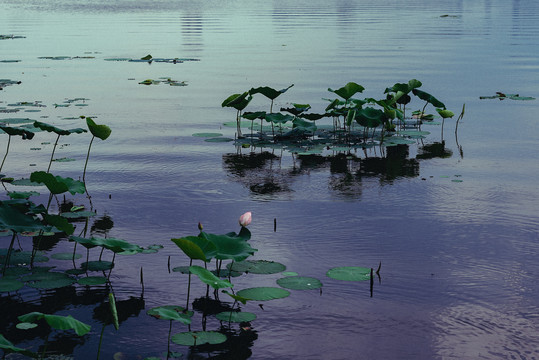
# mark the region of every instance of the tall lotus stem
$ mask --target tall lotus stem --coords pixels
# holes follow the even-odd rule
[[[50,170],[50,169],[53,159],[56,147],[57,147],[58,141],[61,135],[58,135],[55,143],[53,149],[50,160],[49,165],[47,171],[48,174]]]
[[[191,273],[189,270],[188,279],[188,286],[187,297],[186,310],[190,309],[189,308],[189,301],[190,293],[191,277]],[[188,266],[192,266],[193,259],[190,259],[190,265]]]
[[[95,137],[96,136],[92,136],[91,142],[90,142],[89,146],[85,163],[83,174],[83,183],[85,183],[85,175],[87,167],[89,157],[92,144]]]
[[[2,169],[8,154],[9,150],[10,143],[11,137],[11,135],[8,135],[8,141],[5,155],[2,162],[0,166],[0,172]]]

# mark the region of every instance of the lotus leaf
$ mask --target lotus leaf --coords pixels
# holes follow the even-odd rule
[[[289,296],[290,292],[286,290],[281,288],[269,287],[257,287],[253,288],[249,288],[238,291],[237,295],[253,300],[258,301],[266,301],[276,299],[284,298]]]
[[[19,233],[26,231],[35,231],[46,230],[45,226],[38,221],[37,219],[30,215],[23,213],[19,207],[10,204],[5,202],[0,202],[0,229],[8,229],[14,232]]]
[[[201,281],[208,285],[209,285],[215,289],[225,288],[229,288],[234,286],[229,281],[220,279],[208,270],[199,266],[194,265],[189,267],[190,272],[198,276]]]
[[[280,263],[272,261],[260,260],[244,260],[246,261],[236,262],[227,265],[228,269],[233,271],[257,274],[273,274],[281,272],[285,270],[286,266]]]
[[[77,280],[78,284],[83,285],[99,285],[107,283],[107,278],[102,276],[89,276],[87,277],[81,278]]]
[[[351,267],[338,267],[330,269],[326,274],[328,277],[339,280],[350,281],[365,281],[371,279],[370,274],[371,270],[370,268],[349,266]]]
[[[191,311],[186,311],[183,307],[179,306],[171,305],[167,305],[165,306],[161,306],[155,307],[147,311],[147,314],[152,316],[158,319],[169,320],[173,320],[178,321],[188,326],[191,322],[191,317],[195,314]]]
[[[19,321],[33,323],[41,319],[45,319],[48,324],[53,328],[60,330],[64,330],[73,329],[77,335],[82,336],[89,332],[91,328],[90,326],[79,321],[74,318],[70,315],[66,316],[53,315],[45,314],[38,312],[32,312],[18,317]]]
[[[277,280],[277,284],[282,287],[289,289],[298,290],[307,290],[318,289],[322,287],[322,283],[317,279],[310,277],[289,276],[289,277],[282,278]]]
[[[10,279],[5,277],[4,278],[0,278],[0,292],[9,292],[16,291],[23,287],[24,285],[23,283],[18,280],[14,279]]]
[[[52,174],[42,171],[38,171],[32,173],[30,177],[30,181],[32,182],[45,184],[49,190],[53,194],[60,194],[69,191],[73,196],[77,193],[81,194],[85,192],[85,187],[83,182],[68,177],[64,178],[60,176],[53,176]]]
[[[26,356],[34,358],[38,358],[38,354],[32,352],[15,346],[1,334],[0,335],[0,349],[2,349],[7,353],[12,352],[16,353],[20,353]]]
[[[172,336],[171,339],[174,343],[181,345],[189,346],[193,346],[207,344],[219,344],[225,342],[227,339],[226,335],[213,331],[198,331],[196,332],[185,332],[177,334]]]
[[[187,236],[187,237],[176,239],[171,239],[189,258],[195,260],[195,259],[200,260],[207,262],[209,261],[216,255],[217,249],[213,242],[209,241],[207,238],[200,236]]]
[[[78,133],[78,134],[87,132],[87,130],[81,128],[77,128],[68,130],[61,129],[49,124],[37,121],[35,121],[34,124],[35,127],[40,129],[44,131],[53,132],[59,135],[69,135],[73,133]]]
[[[345,85],[345,86],[335,90],[328,88],[328,91],[333,92],[346,100],[350,99],[352,96],[358,92],[364,92],[362,91],[366,89],[364,87],[354,82],[350,82]]]
[[[421,99],[433,105],[434,107],[443,108],[445,109],[445,105],[440,101],[430,94],[421,90],[415,89],[412,90],[412,91],[414,95],[415,95]]]
[[[277,90],[267,86],[253,88],[248,92],[252,95],[259,93],[272,100],[273,100],[279,96],[284,93],[289,89],[295,85],[293,84],[288,87],[280,90]]]
[[[89,129],[93,136],[100,138],[101,140],[105,140],[109,137],[111,133],[111,130],[108,126],[104,125],[99,125],[94,122],[91,118],[87,117],[86,119],[87,125]]]
[[[17,135],[21,136],[23,140],[27,139],[31,139],[34,137],[34,133],[30,131],[20,128],[11,127],[5,126],[0,126],[0,130],[4,131],[6,133],[11,136]]]
[[[217,251],[214,257],[217,259],[222,260],[230,259],[236,261],[241,261],[254,254],[257,250],[251,247],[244,238],[237,236],[231,236],[231,234],[222,235],[218,235],[201,232],[200,235],[204,237],[215,245]]]

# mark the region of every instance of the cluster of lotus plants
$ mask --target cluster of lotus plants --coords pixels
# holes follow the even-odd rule
[[[193,347],[209,344],[214,345],[224,343],[228,340],[226,332],[233,337],[232,324],[239,324],[239,332],[251,331],[251,323],[256,320],[258,314],[241,309],[249,302],[256,302],[262,308],[261,302],[285,298],[291,295],[291,291],[312,290],[321,290],[323,285],[320,280],[312,277],[302,276],[295,272],[286,271],[286,265],[273,261],[248,259],[258,251],[249,244],[251,233],[247,228],[253,218],[250,211],[239,217],[240,231],[220,235],[204,232],[201,223],[198,227],[200,231],[198,235],[171,239],[189,259],[189,266],[174,267],[174,271],[188,274],[187,298],[185,306],[174,304],[160,306],[150,309],[147,313],[159,319],[170,320],[167,358],[173,354],[170,350],[170,342]],[[351,281],[371,281],[371,297],[373,288],[374,270],[370,268],[351,266],[333,268],[327,271],[327,277],[338,280]],[[190,302],[192,279],[193,274],[206,286],[206,294],[201,299],[205,306],[197,306],[202,313],[202,330],[191,330],[194,311],[190,310]],[[231,278],[262,274],[279,274],[283,276],[276,281],[276,286],[253,287],[236,290]],[[211,316],[220,321],[222,328],[218,331],[205,329],[206,316]],[[186,331],[172,335],[172,324],[173,320],[189,327]],[[220,294],[225,294],[228,301],[220,300]],[[215,266],[212,270],[208,267],[213,261]],[[193,264],[194,261],[200,261],[202,266]],[[213,291],[213,298],[210,297],[210,287]],[[376,272],[379,276],[380,265]]]
[[[388,146],[413,143],[413,139],[421,138],[430,133],[420,129],[423,123],[432,123],[437,118],[442,120],[442,134],[444,119],[453,117],[454,113],[446,108],[445,104],[429,93],[419,89],[423,85],[419,80],[413,79],[406,83],[397,83],[385,89],[383,98],[357,98],[356,95],[363,92],[366,88],[354,82],[350,82],[338,89],[329,88],[328,91],[339,97],[332,99],[324,99],[329,102],[323,113],[310,112],[311,104],[290,103],[289,107],[282,107],[279,112],[274,112],[273,107],[275,99],[289,90],[293,84],[279,91],[268,86],[254,88],[244,92],[231,95],[223,101],[222,106],[236,109],[236,144],[245,147],[251,146],[268,147],[282,146],[295,153],[308,153],[319,152],[323,149],[340,151],[377,145]],[[245,111],[256,94],[260,94],[271,100],[269,111]],[[414,97],[419,104],[417,110],[407,114],[407,107],[411,107]],[[436,111],[436,115],[425,112],[430,104]],[[250,128],[250,134],[243,134],[242,128]],[[215,138],[206,141],[226,141]],[[254,121],[260,121],[259,127]]]

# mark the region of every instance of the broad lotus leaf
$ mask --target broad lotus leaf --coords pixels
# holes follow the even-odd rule
[[[32,281],[26,285],[30,287],[38,289],[55,289],[69,286],[75,283],[76,280],[63,273],[44,273],[48,276],[43,276],[43,280]],[[57,276],[59,275],[51,276],[54,274],[60,274],[64,276]]]
[[[266,121],[271,122],[277,124],[283,124],[294,119],[294,116],[290,115],[287,115],[279,113],[270,113],[265,116]]]
[[[273,100],[279,96],[284,93],[289,89],[295,85],[293,84],[286,88],[279,90],[277,90],[267,86],[253,88],[248,92],[252,95],[259,93],[272,100]]]
[[[190,272],[198,276],[201,281],[208,285],[209,285],[215,289],[226,288],[234,287],[228,280],[223,280],[214,275],[213,273],[206,269],[196,265],[194,265],[189,267]]]
[[[310,132],[314,133],[317,129],[317,127],[314,122],[307,121],[300,118],[295,118],[293,121],[293,129],[297,131],[304,132]]]
[[[329,88],[328,87],[328,91],[333,92],[344,99],[347,100],[357,93],[358,92],[364,92],[362,91],[366,89],[364,87],[354,82],[349,82],[344,86],[336,90]]]
[[[7,353],[13,352],[14,353],[20,353],[26,356],[34,358],[38,358],[38,354],[32,352],[15,346],[15,345],[8,340],[1,334],[0,335],[0,349],[2,349]]]
[[[32,191],[28,191],[24,192],[8,192],[7,195],[12,199],[27,199],[32,196],[38,196],[39,194],[38,192]]]
[[[197,331],[195,332],[185,332],[173,335],[171,338],[172,342],[181,345],[189,346],[193,346],[207,344],[219,344],[225,342],[227,339],[226,335],[218,332],[212,331]]]
[[[106,284],[108,280],[106,277],[100,276],[87,276],[89,277],[84,277],[77,280],[77,283],[81,285],[89,285],[87,286],[94,285],[99,285]]]
[[[32,139],[34,136],[34,132],[30,131],[20,128],[13,127],[3,126],[0,125],[0,130],[4,131],[6,133],[11,136],[17,135],[21,136],[23,140],[28,139]]]
[[[154,317],[158,319],[178,321],[186,325],[191,324],[191,317],[195,314],[191,311],[186,311],[183,307],[174,305],[167,305],[155,307],[147,311],[147,314]]]
[[[86,119],[87,125],[89,129],[93,136],[100,138],[101,140],[105,140],[109,137],[111,133],[111,130],[108,126],[104,125],[99,125],[94,122],[91,118],[87,117]]]
[[[60,194],[69,191],[73,196],[77,193],[81,193],[81,194],[85,192],[85,187],[83,182],[69,178],[64,178],[60,176],[55,176],[49,173],[42,171],[33,172],[30,176],[30,181],[36,183],[41,183],[46,185],[49,190],[52,194]]]
[[[439,114],[443,119],[447,118],[451,118],[455,115],[454,114],[452,111],[444,109],[440,109],[438,108],[436,109]]]
[[[190,259],[195,260],[201,260],[207,262],[209,261],[216,255],[217,251],[216,245],[206,238],[201,236],[187,236],[187,237],[176,239],[171,239]]]
[[[233,298],[236,301],[238,301],[245,305],[247,301],[251,300],[251,299],[241,296],[240,296],[236,294],[229,293],[228,291],[224,290],[222,290],[222,292]]]
[[[365,281],[370,279],[371,268],[349,266],[347,267],[338,267],[330,269],[326,274],[328,277],[339,280],[350,281]]]
[[[303,113],[305,114],[300,114],[299,117],[300,117],[307,120],[312,121],[320,120],[321,119],[329,116],[331,116],[326,113],[322,114],[314,113]]]
[[[296,116],[300,114],[305,111],[309,110],[312,107],[308,104],[301,104],[294,103],[290,104],[294,107],[289,108],[281,108],[280,111],[285,111],[290,113]]]
[[[100,241],[103,247],[116,253],[129,252],[141,252],[142,248],[138,245],[130,243],[122,239],[112,238],[95,238]]]
[[[221,107],[232,107],[236,109],[237,110],[242,110],[246,108],[249,103],[252,99],[252,96],[248,93],[250,92],[245,92],[242,94],[234,94],[225,99],[221,105],[223,106]]]
[[[256,314],[249,312],[227,311],[226,312],[222,312],[217,314],[216,317],[217,319],[222,321],[239,323],[244,322],[250,322],[256,319]]]
[[[89,332],[91,328],[90,326],[77,320],[70,315],[66,316],[52,315],[39,312],[32,312],[27,314],[19,316],[18,318],[20,322],[34,323],[39,320],[44,319],[52,328],[60,330],[66,330],[73,329],[77,335],[82,336]]]
[[[370,128],[374,128],[379,126],[382,122],[385,116],[383,110],[377,109],[371,107],[367,107],[356,112],[356,121],[362,126]]]
[[[5,229],[10,230],[16,233],[20,233],[26,231],[43,231],[47,229],[42,223],[32,216],[21,212],[20,208],[9,204],[4,202],[0,202],[0,229]]]
[[[69,235],[73,234],[74,230],[74,226],[70,223],[68,221],[66,218],[59,215],[43,214],[44,221],[48,224],[53,226],[57,229]]]
[[[196,133],[192,134],[192,136],[197,137],[207,137],[211,138],[212,137],[219,137],[224,135],[221,133],[215,133],[205,132],[203,133]]]
[[[254,254],[258,250],[252,248],[243,238],[236,236],[230,236],[230,234],[222,235],[218,235],[201,232],[201,235],[214,244],[217,250],[215,256],[216,259],[223,260],[230,259],[236,261],[241,261]]]
[[[75,236],[70,236],[69,239],[76,242],[82,244],[85,248],[89,249],[93,248],[97,246],[102,246],[102,239],[98,238],[86,238]]]
[[[318,289],[322,287],[322,283],[317,279],[311,277],[289,276],[290,277],[281,278],[276,281],[279,286],[289,289],[298,290],[309,290]]]
[[[394,92],[396,93],[400,91],[406,94],[407,93],[413,90],[413,89],[421,87],[422,85],[421,81],[415,79],[411,79],[408,83],[397,83],[390,88],[387,88],[383,93]]]
[[[445,104],[440,101],[430,94],[421,90],[415,89],[412,90],[412,91],[414,95],[438,108],[444,108],[445,110]]]
[[[289,296],[290,292],[286,290],[281,288],[269,287],[257,287],[253,288],[249,288],[238,291],[236,294],[245,298],[257,301],[266,301],[276,299],[284,298]]]
[[[257,112],[247,112],[243,113],[241,117],[252,121],[256,119],[262,119],[266,118],[266,114],[267,115],[265,111],[259,111]]]
[[[71,129],[69,130],[61,129],[49,124],[37,121],[35,121],[34,124],[35,127],[40,129],[44,131],[53,132],[59,135],[69,135],[73,133],[78,133],[78,134],[87,132],[87,130],[80,128]]]
[[[227,268],[232,271],[249,273],[258,274],[273,274],[281,272],[286,270],[286,266],[280,263],[272,261],[262,260],[247,260],[239,262],[234,262],[227,265]]]
[[[18,280],[14,279],[10,279],[5,277],[1,278],[0,279],[0,292],[11,292],[16,291],[23,287],[24,285],[23,283]]]

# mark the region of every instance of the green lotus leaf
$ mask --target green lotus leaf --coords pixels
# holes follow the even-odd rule
[[[28,191],[24,192],[8,192],[7,195],[12,199],[27,199],[32,196],[38,196],[39,194],[38,192],[32,191]]]
[[[436,109],[440,116],[445,119],[446,118],[451,118],[455,115],[454,114],[452,111],[444,109],[440,109],[438,108]]]
[[[181,345],[189,346],[193,346],[207,344],[219,344],[225,342],[227,339],[226,335],[213,331],[199,331],[195,332],[185,332],[173,335],[171,338],[172,342]]]
[[[201,260],[207,262],[211,260],[217,253],[217,249],[214,243],[208,240],[207,238],[199,236],[187,236],[187,237],[176,239],[171,239],[190,259],[197,260]]]
[[[183,307],[179,306],[171,305],[167,305],[165,306],[161,306],[155,307],[147,311],[147,314],[152,316],[158,319],[178,321],[188,326],[191,322],[191,317],[195,314],[191,311],[186,311]]]
[[[295,85],[293,84],[288,87],[280,90],[277,90],[267,86],[253,88],[248,92],[252,95],[259,93],[272,100],[273,100],[279,96],[284,93],[289,89]]]
[[[14,279],[10,279],[5,277],[4,278],[0,278],[0,292],[11,292],[16,291],[23,287],[24,285],[23,283],[18,280]]]
[[[313,122],[307,121],[300,118],[295,118],[293,121],[293,128],[297,131],[306,132],[310,132],[314,133],[316,131],[317,127],[315,123]]]
[[[44,221],[48,224],[51,225],[55,227],[62,232],[67,233],[65,234],[69,235],[73,234],[74,230],[74,226],[70,223],[68,221],[65,217],[58,215],[43,214]]]
[[[245,298],[257,301],[266,301],[276,299],[284,298],[289,296],[290,292],[286,290],[281,288],[269,287],[256,287],[252,288],[249,288],[238,291],[236,294]]]
[[[23,140],[28,139],[32,139],[34,136],[34,132],[30,131],[20,128],[13,127],[3,126],[0,125],[0,130],[1,130],[11,136],[17,135],[21,136]]]
[[[22,266],[16,266],[14,267],[6,268],[5,272],[4,273],[4,280],[8,277],[17,277],[23,275],[25,275],[31,273],[31,271],[28,267]]]
[[[81,285],[99,285],[107,283],[107,278],[102,276],[89,276],[87,277],[81,278],[77,280],[77,283]]]
[[[289,289],[298,290],[309,290],[318,289],[322,287],[322,283],[317,279],[311,277],[289,276],[290,277],[281,278],[276,281],[279,286]]]
[[[128,252],[132,252],[136,253],[142,251],[142,249],[139,245],[133,244],[121,239],[113,238],[94,238],[100,242],[103,247],[116,253]]]
[[[307,120],[312,121],[320,120],[320,119],[331,116],[332,115],[330,115],[326,113],[322,114],[314,113],[305,113],[307,114],[303,114],[297,115],[300,117]]]
[[[38,325],[34,323],[22,322],[23,323],[18,323],[16,326],[17,329],[26,330],[32,329],[37,327]]]
[[[72,329],[80,336],[84,335],[90,331],[91,327],[77,320],[70,315],[64,316],[45,314],[38,312],[32,312],[18,317],[19,321],[23,322],[34,323],[39,320],[44,319],[52,328],[60,330],[67,330]]]
[[[217,250],[215,256],[216,259],[223,260],[230,259],[236,261],[241,261],[254,254],[257,250],[251,247],[244,238],[237,236],[231,236],[231,234],[222,235],[218,235],[201,232],[201,235],[214,244]]]
[[[294,116],[290,115],[287,115],[279,113],[269,113],[265,115],[265,120],[276,124],[283,124],[294,119]]]
[[[440,101],[430,94],[421,90],[415,89],[412,90],[412,91],[414,95],[438,108],[444,108],[445,110],[445,105]]]
[[[231,138],[220,137],[216,137],[218,138],[210,138],[203,140],[206,142],[218,143],[227,142],[231,142],[235,140]]]
[[[83,182],[69,178],[64,178],[60,176],[53,176],[52,174],[42,171],[39,171],[31,173],[30,180],[32,182],[45,184],[49,190],[53,194],[60,194],[69,191],[73,196],[77,193],[81,193],[81,194],[85,192],[85,187]]]
[[[258,274],[273,274],[281,272],[286,270],[286,266],[280,263],[272,261],[260,260],[244,260],[246,261],[236,262],[227,265],[227,268],[232,271],[249,273]]]
[[[370,274],[371,270],[370,268],[349,266],[351,267],[338,267],[330,269],[326,274],[328,277],[339,280],[350,281],[365,281],[371,279]]]
[[[222,290],[222,292],[233,298],[236,301],[238,301],[245,305],[247,301],[251,300],[251,299],[241,296],[240,296],[236,294],[229,293],[228,291],[224,290]]]
[[[32,251],[12,251],[10,258],[9,265],[25,265],[30,264],[32,256]],[[45,262],[50,261],[48,257],[44,256],[42,252],[37,252],[34,256],[34,263],[39,262]],[[6,255],[0,252],[0,263],[4,263]],[[35,271],[35,266],[33,270]],[[6,253],[7,255],[7,248]]]
[[[221,105],[223,107],[232,107],[240,111],[246,108],[246,107],[252,99],[252,96],[248,93],[250,92],[245,92],[242,94],[235,94],[231,95],[226,99],[225,99]]]
[[[30,215],[23,213],[19,207],[15,206],[5,202],[0,202],[0,229],[7,229],[17,233],[20,233],[26,231],[35,231],[46,230],[46,227],[42,224],[37,219]]]
[[[37,121],[35,121],[34,124],[35,127],[40,129],[44,131],[53,132],[59,135],[69,135],[73,133],[82,133],[87,132],[87,130],[80,128],[79,128],[68,130],[61,129],[49,124]]]
[[[288,277],[292,276],[296,276],[300,275],[296,272],[288,271],[286,271],[281,274]]]
[[[96,216],[96,213],[91,211],[79,211],[75,212],[65,212],[60,214],[61,216],[69,219],[86,218],[92,217]]]
[[[364,87],[354,82],[350,82],[345,85],[345,86],[335,90],[328,88],[328,91],[333,92],[346,100],[350,99],[352,96],[358,92],[364,92],[362,91],[366,89]]]
[[[38,358],[38,354],[32,352],[15,346],[1,334],[0,335],[0,349],[2,349],[7,353],[11,352],[16,353],[20,353],[26,356],[34,358]]]
[[[81,244],[82,245],[86,248],[89,249],[93,248],[97,246],[102,246],[102,240],[104,239],[96,238],[84,238],[75,236],[71,236],[69,237],[70,241],[74,241]]]
[[[229,281],[221,279],[214,275],[213,273],[206,269],[196,265],[194,265],[189,267],[190,272],[198,276],[201,281],[208,285],[209,285],[215,289],[225,288],[229,288],[234,286]]]
[[[111,133],[111,130],[108,126],[104,125],[99,125],[94,122],[91,118],[87,117],[86,119],[87,125],[89,129],[93,136],[100,138],[101,140],[105,140],[109,137]]]
[[[38,289],[53,289],[65,287],[69,286],[75,283],[75,279],[70,278],[66,275],[65,277],[54,277],[50,279],[46,279],[33,282],[26,284],[30,287]],[[50,274],[55,274],[54,272]]]
[[[222,312],[217,314],[216,317],[217,319],[222,321],[239,323],[244,322],[250,322],[256,319],[256,314],[249,312],[242,312],[228,311],[226,312]]]
[[[188,274],[190,273],[189,268],[189,266],[177,266],[179,267],[175,267],[171,270],[174,272],[179,272],[183,274]]]
[[[356,121],[362,126],[370,128],[374,128],[380,126],[385,116],[383,110],[377,109],[371,107],[367,107],[356,111]]]
[[[285,111],[297,116],[305,111],[307,111],[312,107],[308,104],[303,104],[291,103],[292,107],[290,108],[281,108],[280,111]]]

